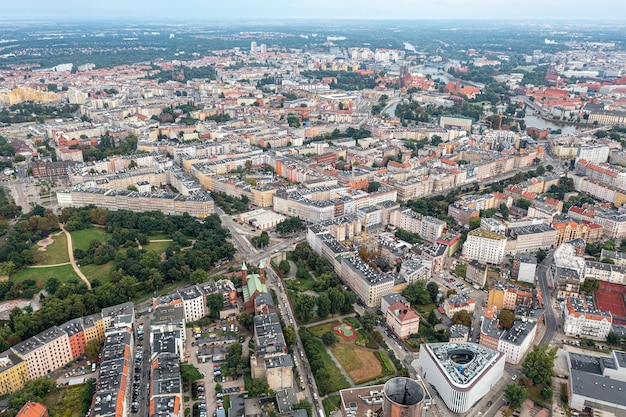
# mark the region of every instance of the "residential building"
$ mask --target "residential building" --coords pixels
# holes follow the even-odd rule
[[[470,260],[475,260],[486,263],[499,264],[503,262],[505,254],[506,244],[506,238],[499,234],[480,228],[468,232],[467,239],[463,245],[463,255]]]
[[[410,305],[400,302],[396,302],[387,308],[385,316],[386,322],[386,326],[398,336],[399,338],[404,339],[408,338],[412,334],[417,334],[419,330],[419,325],[420,317],[414,310],[410,308]]]
[[[475,260],[473,260],[467,264],[466,275],[466,280],[473,284],[477,285],[480,287],[484,287],[486,283],[488,269],[487,265],[481,263]]]
[[[41,403],[28,401],[20,410],[16,415],[16,417],[47,417],[49,416],[47,408]]]
[[[511,268],[511,277],[519,281],[526,282],[534,284],[535,280],[535,276],[537,267],[537,259],[535,255],[527,253],[524,253],[515,255]]]
[[[505,359],[507,363],[516,364],[520,363],[529,348],[533,345],[537,327],[537,323],[532,321],[516,319],[510,329],[503,329],[495,318],[491,318],[486,315],[481,324],[480,337],[480,343],[488,347],[493,348],[505,354]]]
[[[0,354],[0,395],[16,392],[24,388],[25,384],[31,379],[28,372],[27,363],[9,350]]]
[[[569,297],[562,303],[563,329],[564,333],[568,336],[579,337],[585,337],[598,340],[605,340],[611,329],[613,321],[611,313],[608,311],[597,310],[593,305],[578,298]]]
[[[475,301],[467,295],[463,294],[457,294],[449,297],[444,301],[443,306],[444,311],[447,317],[452,318],[456,312],[464,310],[471,314],[475,311]]]
[[[357,256],[342,258],[340,278],[352,289],[359,299],[365,303],[368,307],[379,307],[383,296],[392,292],[394,285],[394,279],[390,276],[382,274],[373,269],[366,263]]]
[[[28,373],[31,379],[45,376],[73,360],[68,334],[59,327],[54,326],[10,348],[16,355],[27,363]]]

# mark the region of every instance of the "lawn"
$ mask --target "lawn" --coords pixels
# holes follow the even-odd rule
[[[11,277],[11,281],[16,282],[21,282],[27,279],[32,279],[39,283],[43,284],[51,277],[55,277],[62,282],[66,282],[70,279],[74,278],[80,281],[80,279],[75,273],[71,264],[53,267],[35,268],[23,268]]]
[[[416,309],[418,313],[428,313],[436,308],[436,305],[433,303],[429,303],[431,304],[417,305],[415,306],[415,310]]]
[[[66,417],[83,417],[89,408],[92,397],[91,384],[82,384],[69,387],[59,388],[53,390],[45,397],[44,404],[48,409],[51,416]]]
[[[98,279],[101,284],[109,283],[110,279],[110,274],[114,267],[114,260],[109,262],[101,265],[92,264],[86,265],[81,266],[81,270],[86,277],[91,283],[94,279]]]
[[[69,256],[67,250],[67,239],[64,233],[61,232],[59,235],[49,237],[54,241],[45,247],[45,251],[43,247],[35,243],[31,248],[36,265],[51,265],[69,262]]]
[[[341,401],[341,397],[338,395],[334,395],[326,397],[322,401],[323,406],[325,413],[325,415],[330,416],[332,411],[336,411],[340,409]]]
[[[313,290],[316,282],[312,277],[304,280],[302,279],[286,279],[285,282],[288,289],[293,290],[299,292],[303,292],[309,290]]]
[[[328,331],[332,331],[332,327],[340,322],[336,320],[331,322],[315,326],[308,328],[309,331],[314,335],[318,337],[322,337],[322,335]]]
[[[71,232],[73,244],[73,248],[76,249],[88,250],[90,242],[93,240],[97,240],[101,242],[109,238],[110,237],[103,228],[95,227],[90,228]]]
[[[543,387],[543,385],[533,385],[526,388],[527,392],[527,398],[531,399],[533,401],[538,405],[543,406],[546,402],[540,394],[541,391]],[[557,396],[557,393],[553,394]]]
[[[164,253],[169,246],[174,245],[174,243],[170,241],[168,242],[151,242],[146,245],[142,246],[142,248],[148,251],[153,251],[160,255],[160,254]]]
[[[352,317],[347,317],[343,320],[351,324],[354,329],[359,329],[361,326],[359,322],[356,318]]]
[[[374,379],[383,375],[383,367],[380,361],[374,352],[356,347],[347,346],[342,344],[335,344],[330,348],[333,354],[348,374],[355,384],[360,384]]]

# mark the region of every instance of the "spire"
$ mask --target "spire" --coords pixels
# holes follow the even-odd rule
[[[242,264],[241,270],[247,270],[247,267],[244,260]]]
[[[263,264],[262,260],[260,260],[259,264],[258,268],[259,266],[259,270],[260,269],[264,268],[264,264]]]

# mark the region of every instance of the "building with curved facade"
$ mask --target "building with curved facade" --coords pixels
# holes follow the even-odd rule
[[[436,344],[421,344],[419,357],[424,379],[434,387],[450,410],[457,413],[465,413],[477,402],[494,388],[504,373],[505,355],[495,350],[473,343],[440,343]]]

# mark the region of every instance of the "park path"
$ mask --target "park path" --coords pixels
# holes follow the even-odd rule
[[[53,264],[43,265],[32,265],[25,267],[31,269],[44,268],[55,267],[67,265],[71,264],[71,262],[66,262],[64,263]]]
[[[336,358],[330,349],[326,349],[327,352],[334,363],[339,370],[342,375],[346,378],[346,379],[352,388],[356,385],[352,379],[340,363]]]
[[[73,243],[71,234],[61,225],[60,226],[61,230],[65,233],[67,240],[67,248],[71,264],[75,272],[79,277],[86,285],[89,290],[92,290],[91,284],[87,278],[78,267],[74,258],[73,251]]]
[[[322,320],[310,323],[305,324],[301,324],[300,327],[313,327],[333,322],[334,321],[341,321],[348,317],[354,317],[354,313],[348,313],[350,314],[335,316]]]

